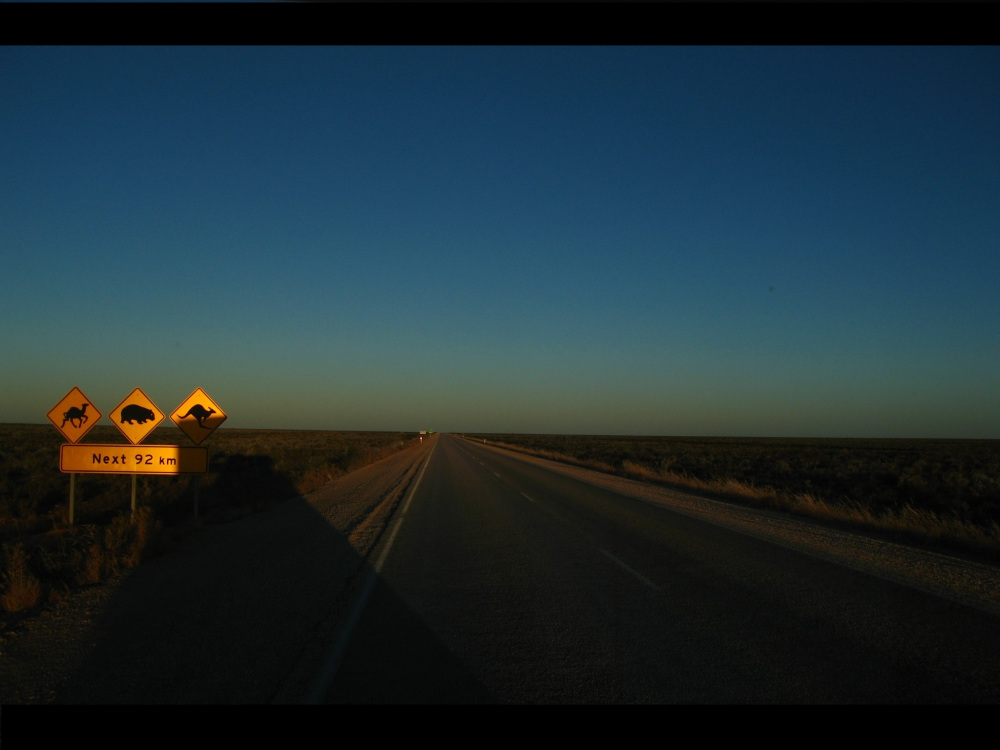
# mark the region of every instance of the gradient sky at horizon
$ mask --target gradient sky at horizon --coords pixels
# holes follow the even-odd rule
[[[167,414],[199,386],[229,414],[225,427],[311,429],[749,436],[1000,438],[1000,49],[977,47],[571,47],[0,47],[0,360],[0,422],[38,422],[74,385],[106,415],[138,386]]]

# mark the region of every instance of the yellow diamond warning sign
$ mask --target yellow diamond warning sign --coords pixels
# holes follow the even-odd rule
[[[177,408],[170,416],[171,420],[197,445],[210,435],[228,416],[221,409],[202,389],[198,388],[184,401]]]
[[[72,443],[76,443],[101,419],[102,415],[92,404],[79,388],[75,387],[47,414],[48,418],[64,436],[68,440]]]
[[[164,419],[164,415],[148,397],[137,387],[133,392],[110,413],[109,417],[114,425],[134,444],[138,444]]]

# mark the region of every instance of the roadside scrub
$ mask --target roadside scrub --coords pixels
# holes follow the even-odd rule
[[[197,476],[142,476],[137,479],[135,513],[131,512],[131,479],[130,475],[77,474],[74,525],[68,523],[68,476],[58,471],[61,436],[48,425],[0,425],[0,613],[6,613],[0,628],[50,602],[83,586],[99,584],[124,573],[169,548],[176,539],[206,524],[232,521],[282,501],[305,494],[329,482],[415,444],[416,436],[409,433],[266,430],[217,430],[209,446],[209,473]],[[175,430],[158,428],[149,439],[149,444],[177,444],[186,439]],[[122,442],[114,427],[97,425],[90,434],[95,443]],[[196,497],[199,515],[194,515]]]
[[[1000,559],[1000,441],[967,441],[768,439],[627,438],[591,436],[473,435],[474,439],[515,451],[738,504],[796,514],[823,522],[878,532],[900,540]]]

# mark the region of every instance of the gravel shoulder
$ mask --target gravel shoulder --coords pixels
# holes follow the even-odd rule
[[[391,514],[404,496],[433,442],[429,440],[341,478],[305,496],[280,503],[266,511],[229,523],[208,525],[178,541],[170,551],[113,580],[63,598],[21,625],[17,633],[0,633],[0,704],[261,704],[297,701],[308,686],[308,662],[319,657],[346,614],[350,593]]]
[[[848,567],[931,593],[1000,616],[1000,565],[923,549],[891,541],[874,533],[841,529],[782,513],[745,507],[537,457],[487,444],[488,448],[642,501],[664,505],[675,511]]]

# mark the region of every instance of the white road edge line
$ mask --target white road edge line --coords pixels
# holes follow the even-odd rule
[[[600,547],[600,551],[607,557],[636,578],[645,585],[656,591],[661,591],[660,587],[647,578],[636,571],[623,562],[606,550]]]
[[[400,516],[395,523],[392,531],[375,565],[369,570],[361,596],[357,600],[349,618],[319,678],[313,688],[307,700],[307,705],[315,705],[319,704],[336,672],[353,630],[368,601],[378,576],[386,559],[414,495],[420,483],[437,443],[434,444],[404,502]]]

